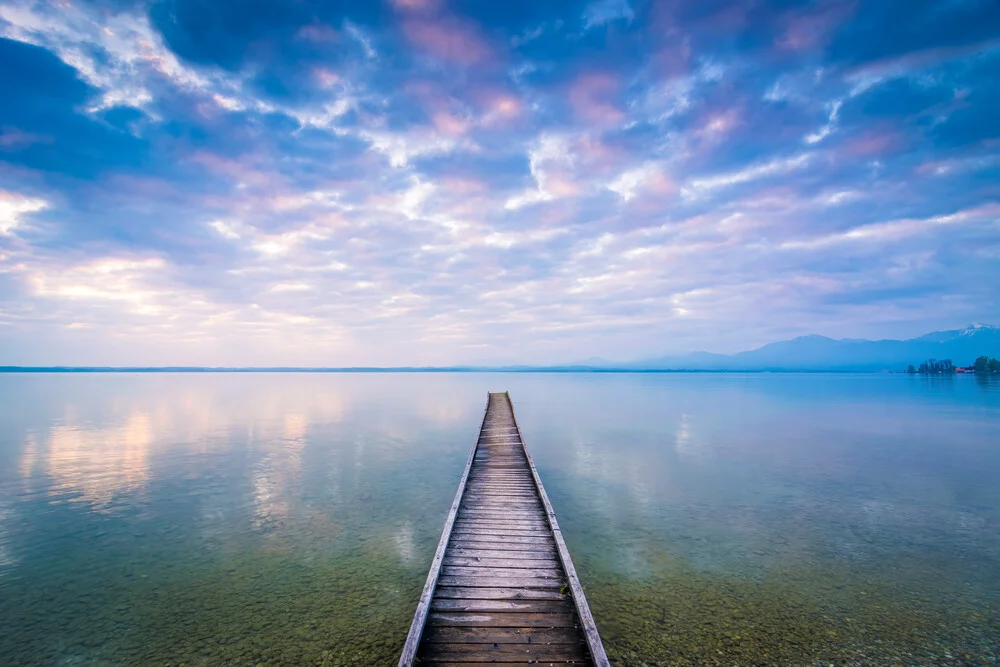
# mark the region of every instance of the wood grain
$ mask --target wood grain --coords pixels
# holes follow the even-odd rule
[[[558,525],[517,424],[508,394],[491,392],[479,433],[446,523],[399,665],[405,667],[441,664],[453,667],[500,663],[510,666],[547,664],[609,666]]]

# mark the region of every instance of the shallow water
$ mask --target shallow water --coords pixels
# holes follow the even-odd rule
[[[524,434],[555,507],[610,656],[615,664],[998,664],[1000,660],[1000,385],[965,376],[946,379],[875,375],[571,374],[0,374],[0,665],[255,664],[394,665],[468,451],[473,444],[488,390],[510,389]]]

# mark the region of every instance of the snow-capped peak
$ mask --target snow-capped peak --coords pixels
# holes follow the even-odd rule
[[[991,331],[999,329],[997,327],[980,323],[974,323],[961,331],[960,334],[964,336],[973,335],[981,331]]]

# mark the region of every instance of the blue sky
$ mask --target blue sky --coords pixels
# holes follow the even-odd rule
[[[735,1],[373,0],[369,2],[124,0],[4,1],[0,19],[0,364],[393,365],[504,361],[551,363],[599,357],[625,359],[700,349],[729,352],[809,332],[842,337],[903,337],[1000,318],[1000,7],[994,0],[773,2]]]

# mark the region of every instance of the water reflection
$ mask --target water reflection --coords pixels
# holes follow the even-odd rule
[[[689,415],[682,413],[675,437],[675,448],[677,455],[683,459],[696,459],[704,455],[701,443],[693,439],[689,422]]]
[[[302,454],[306,441],[308,418],[303,413],[287,413],[284,417],[281,438],[268,437],[267,431],[257,434],[257,440],[264,444],[266,453],[255,467],[253,475],[253,491],[255,507],[253,522],[254,528],[271,532],[280,527],[284,521],[290,517],[295,496],[301,484]]]
[[[3,501],[0,501],[0,578],[4,577],[16,563],[11,546],[11,536],[7,524],[13,522],[15,515],[13,508]]]
[[[25,435],[23,453],[20,459],[19,468],[19,472],[22,478],[31,478],[35,471],[35,466],[39,459],[39,450],[37,441],[33,433]]]
[[[104,425],[74,423],[68,416],[65,424],[52,427],[49,431],[46,446],[47,473],[51,476],[54,488],[78,493],[77,500],[88,503],[97,511],[104,510],[119,492],[138,490],[148,479],[150,447],[153,441],[152,419],[148,413],[135,411],[121,423]],[[37,454],[28,442],[24,455],[31,461]],[[26,459],[23,468],[32,466]]]
[[[942,383],[897,376],[548,375],[311,375],[246,375],[0,376],[0,619],[0,664],[300,663],[391,664],[396,657],[483,409],[486,391],[510,389],[529,446],[555,507],[609,649],[617,664],[703,664],[698,647],[718,647],[720,663],[935,664],[941,654],[926,652],[947,640],[969,665],[987,656],[1000,606],[1000,399],[1000,384],[964,378]]]
[[[416,556],[414,527],[411,522],[405,521],[394,533],[393,540],[398,551],[400,557],[405,564],[411,564]]]

